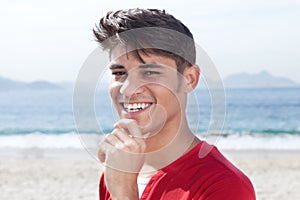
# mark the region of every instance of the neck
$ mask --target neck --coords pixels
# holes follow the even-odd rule
[[[182,120],[181,126],[179,127],[174,126],[164,128],[163,130],[150,138],[146,140],[147,147],[145,163],[141,173],[148,173],[152,174],[157,172],[157,171],[173,162],[182,156],[196,146],[200,141],[191,131],[188,126],[186,120]]]
[[[153,152],[158,151],[169,145],[171,143],[175,142],[179,142],[181,141],[177,139],[180,139],[189,135],[193,135],[193,134],[189,128],[188,125],[186,118],[176,116],[176,117],[164,125],[164,127],[157,133],[156,133],[149,137],[145,140],[147,148],[145,153],[149,153]]]

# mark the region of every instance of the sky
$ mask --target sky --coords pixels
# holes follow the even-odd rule
[[[224,78],[229,75],[242,72],[255,73],[266,70],[275,76],[283,76],[300,83],[300,28],[299,24],[300,14],[300,0],[197,0],[187,0],[183,1],[175,0],[129,0],[125,1],[117,0],[88,0],[84,1],[64,0],[28,0],[24,1],[18,0],[1,0],[0,5],[0,76],[16,80],[29,82],[37,80],[45,80],[54,82],[69,81],[75,81],[81,66],[88,56],[97,46],[92,34],[92,28],[107,11],[133,7],[146,8],[157,8],[164,9],[179,19],[191,29],[197,44],[201,46],[213,60],[220,75]]]

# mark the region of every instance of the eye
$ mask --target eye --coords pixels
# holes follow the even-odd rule
[[[147,71],[143,73],[145,74],[143,75],[148,76],[157,75],[161,73],[157,71]]]
[[[115,80],[121,80],[125,78],[126,78],[127,74],[127,72],[125,71],[113,71],[112,74]]]
[[[124,71],[119,71],[115,72],[112,72],[112,75],[117,76],[121,76],[126,74],[126,72]]]

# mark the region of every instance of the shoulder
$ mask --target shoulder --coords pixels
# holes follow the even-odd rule
[[[198,162],[203,164],[199,167],[199,171],[204,172],[206,175],[199,173],[199,176],[203,177],[204,175],[205,183],[203,184],[207,184],[207,195],[214,198],[210,199],[236,199],[251,200],[255,199],[255,192],[252,184],[249,178],[239,169],[222,154],[215,146],[204,143],[202,148],[211,150],[201,159],[201,147],[199,150],[200,153],[198,155],[199,159]]]
[[[178,183],[177,187],[186,188],[195,199],[200,199],[206,197],[203,199],[240,199],[251,200],[255,199],[255,193],[251,182],[247,176],[222,155],[222,154],[215,146],[207,144],[206,142],[202,142],[202,143],[189,152],[189,153],[181,158],[181,162],[173,166],[177,172],[172,175],[173,183]],[[180,168],[180,163],[182,164]]]

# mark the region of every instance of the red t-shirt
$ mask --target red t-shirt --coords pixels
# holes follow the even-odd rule
[[[252,184],[248,178],[222,155],[215,146],[210,145],[205,142],[202,142],[186,154],[161,170],[153,176],[147,185],[141,197],[141,200],[157,200],[161,199],[166,200],[255,200],[255,193]],[[104,174],[102,174],[99,187],[99,192],[100,200],[111,200],[110,195],[106,187],[104,179]]]

